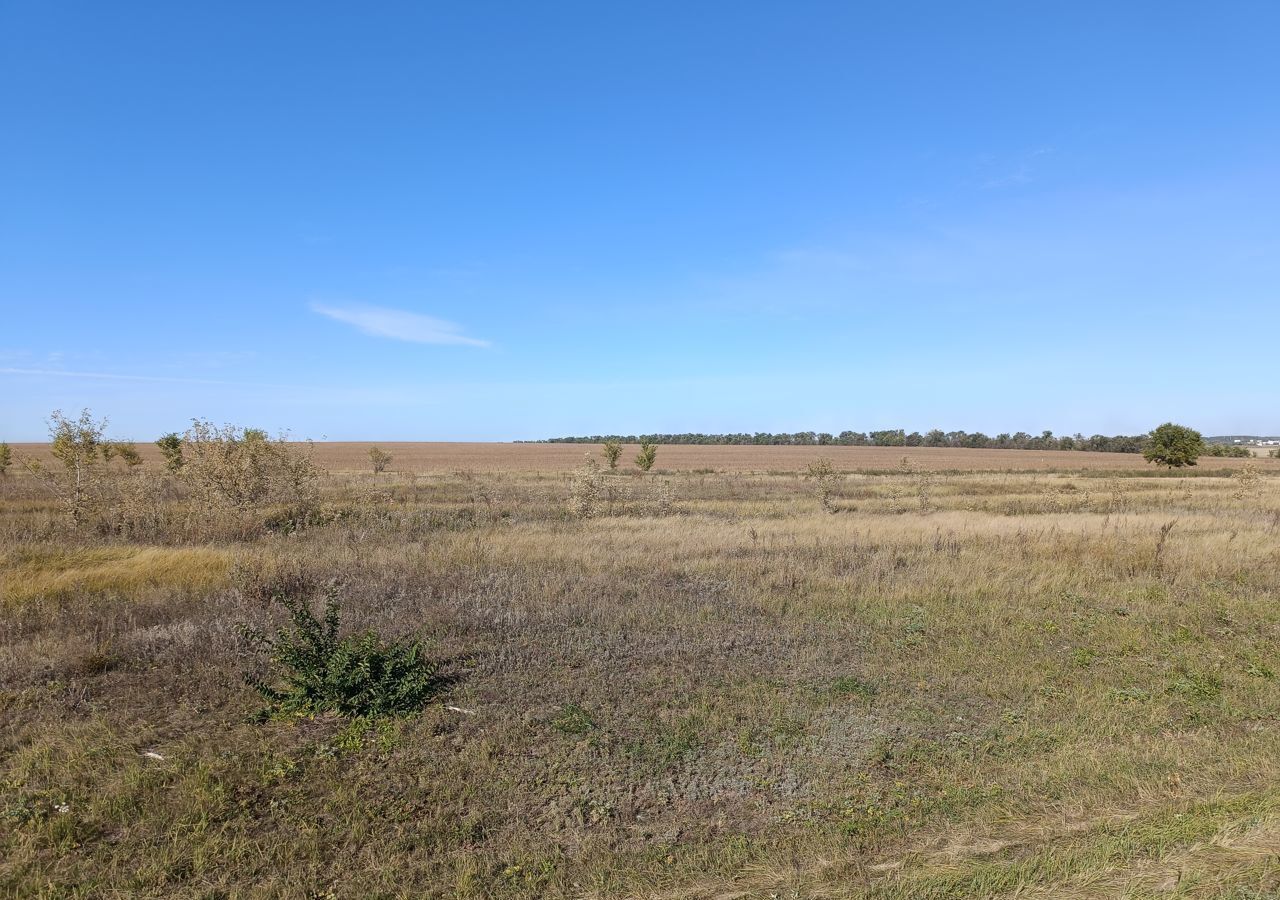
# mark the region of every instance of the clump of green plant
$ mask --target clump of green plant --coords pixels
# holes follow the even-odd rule
[[[274,671],[272,681],[251,674],[245,678],[268,703],[263,716],[333,712],[350,717],[370,717],[413,713],[448,684],[419,640],[386,641],[371,631],[340,636],[340,605],[338,588],[334,585],[325,594],[323,614],[317,618],[306,598],[284,594],[273,596],[288,612],[289,624],[270,637],[262,629],[246,626],[241,631],[255,650],[268,655]]]
[[[4,476],[12,461],[12,452],[10,446],[5,442],[0,442],[0,477]]]
[[[102,448],[104,460],[109,461],[117,456],[127,467],[131,468],[141,465],[142,459],[133,441],[109,441],[104,443]]]
[[[606,460],[610,470],[616,469],[623,447],[620,441],[614,440],[607,440],[602,446],[602,452]]]
[[[586,734],[595,728],[596,724],[588,712],[577,704],[568,704],[560,708],[551,722],[552,727],[564,734],[577,736]]]
[[[1176,673],[1170,680],[1167,687],[1167,692],[1197,703],[1209,703],[1217,700],[1221,695],[1223,688],[1223,681],[1218,675],[1211,673],[1188,671],[1183,670]]]
[[[644,472],[650,471],[656,459],[657,447],[654,443],[647,441],[641,441],[639,447],[639,451],[635,459],[635,463],[640,470]]]
[[[172,473],[176,473],[182,468],[184,460],[183,455],[183,445],[182,436],[175,432],[170,432],[157,439],[155,443],[159,449],[164,460],[167,470]]]
[[[383,473],[393,458],[392,454],[375,445],[369,448],[368,454],[370,459],[373,473],[378,474]]]
[[[807,465],[804,477],[805,481],[813,482],[817,495],[824,510],[831,512],[835,511],[833,500],[835,487],[839,479],[839,475],[836,471],[830,459],[821,457]]]
[[[827,693],[834,698],[844,698],[857,697],[870,702],[876,698],[879,689],[875,684],[853,676],[841,676],[834,679],[827,688]]]

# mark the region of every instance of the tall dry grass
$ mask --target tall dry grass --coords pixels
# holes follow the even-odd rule
[[[1136,477],[1134,470],[957,472],[898,466],[901,452],[877,475],[837,463],[818,496],[795,455],[791,471],[671,471],[642,477],[479,464],[323,478],[315,517],[295,522],[265,508],[237,526],[146,536],[73,533],[35,484],[15,477],[0,483],[0,785],[0,891],[11,894],[169,896],[306,894],[466,897],[957,897],[1272,896],[1280,887],[1274,860],[1280,763],[1280,482],[1262,465],[1256,477]],[[357,722],[321,718],[255,725],[240,623],[270,625],[274,592],[317,593],[334,578],[345,584],[351,627],[426,638],[457,684],[446,700],[409,719]],[[174,523],[189,521],[189,500],[179,491],[166,499]]]

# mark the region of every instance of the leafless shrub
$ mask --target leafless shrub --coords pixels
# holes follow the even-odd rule
[[[834,489],[840,477],[829,458],[821,457],[807,465],[803,480],[813,483],[823,509],[829,512],[835,512],[836,508],[833,502]]]
[[[371,446],[368,452],[373,473],[378,474],[384,472],[386,468],[393,458],[392,454],[377,446]]]
[[[1107,484],[1109,491],[1107,503],[1107,511],[1110,513],[1116,513],[1125,511],[1129,505],[1128,499],[1121,481],[1117,479],[1110,479]]]
[[[922,513],[930,512],[935,508],[932,495],[936,482],[936,476],[933,472],[920,468],[907,457],[902,457],[896,469],[897,480],[891,485],[890,492],[891,510],[896,513],[905,511],[907,498],[914,496]]]
[[[1171,520],[1160,527],[1154,551],[1153,564],[1154,569],[1157,573],[1161,573],[1163,569],[1168,538],[1177,523],[1177,520]]]
[[[276,504],[305,509],[315,504],[319,471],[309,451],[298,450],[281,437],[273,440],[257,429],[238,429],[229,425],[219,427],[197,418],[185,435],[182,475],[198,507],[245,512]]]
[[[662,479],[652,486],[650,492],[650,509],[653,515],[662,516],[668,516],[676,513],[675,496],[670,480]]]
[[[1256,467],[1251,462],[1233,474],[1234,489],[1232,495],[1234,499],[1241,501],[1256,497],[1260,491],[1262,478]]]
[[[578,518],[590,518],[600,514],[604,492],[604,477],[597,462],[588,453],[584,457],[582,464],[575,471],[571,479],[570,494],[567,505],[571,514]]]
[[[103,516],[102,523],[106,530],[126,536],[149,537],[161,535],[170,529],[173,521],[173,508],[165,496],[165,478],[135,466],[112,481]]]
[[[57,468],[46,466],[34,459],[24,459],[24,465],[58,500],[73,527],[80,528],[96,519],[100,521],[118,498],[120,471],[108,465],[112,459],[118,457],[132,470],[142,461],[132,443],[108,440],[105,436],[106,419],[97,420],[86,408],[76,420],[69,419],[56,409],[48,420],[51,444],[50,451],[59,464]]]

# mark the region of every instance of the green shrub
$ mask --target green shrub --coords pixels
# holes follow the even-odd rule
[[[103,458],[107,461],[119,457],[127,467],[132,468],[141,465],[142,459],[133,441],[108,441],[103,443],[102,448]]]
[[[269,704],[262,715],[336,713],[350,717],[404,714],[418,710],[448,683],[439,673],[437,664],[428,658],[420,640],[386,641],[371,631],[339,637],[340,604],[336,587],[326,593],[323,615],[317,618],[306,599],[279,594],[274,597],[289,613],[290,625],[279,629],[274,639],[258,628],[246,627],[243,632],[255,649],[270,656],[276,678],[275,685],[255,675],[245,678]]]
[[[617,468],[617,464],[623,448],[621,442],[616,440],[609,440],[604,442],[602,449],[603,454],[607,462],[609,468],[612,470]]]
[[[1230,445],[1218,443],[1209,443],[1205,445],[1204,455],[1210,457],[1233,458],[1252,458],[1253,454],[1248,446],[1240,445]]]
[[[183,440],[181,435],[175,432],[171,432],[162,436],[155,443],[164,458],[167,469],[171,472],[178,472],[183,466]]]
[[[12,452],[10,446],[5,442],[0,442],[0,476],[4,476],[8,467],[10,466],[12,459]]]
[[[642,471],[647,472],[651,469],[656,459],[657,448],[654,443],[646,441],[641,441],[639,452],[635,458],[635,463]]]

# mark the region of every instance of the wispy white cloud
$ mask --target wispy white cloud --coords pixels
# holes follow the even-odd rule
[[[132,374],[33,368],[9,367],[0,367],[0,375],[48,377],[63,377],[100,380],[219,385],[250,386],[242,383],[222,380],[180,377],[156,376]]]
[[[313,302],[310,307],[313,312],[352,326],[368,335],[424,344],[489,347],[489,341],[471,337],[461,333],[461,327],[455,323],[407,311],[375,306],[357,305],[338,307]]]
[[[1011,161],[987,153],[978,158],[978,169],[982,174],[977,183],[980,188],[988,190],[1018,187],[1029,184],[1034,181],[1041,162],[1041,158],[1054,153],[1054,147],[1042,146],[1028,152],[1020,154]]]

